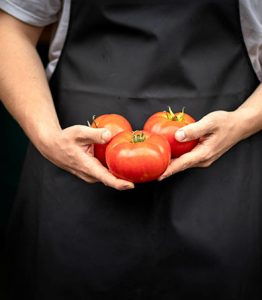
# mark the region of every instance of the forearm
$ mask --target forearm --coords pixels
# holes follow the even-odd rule
[[[258,87],[242,105],[236,110],[233,113],[235,117],[238,121],[237,122],[238,130],[241,137],[241,140],[246,138],[256,133],[261,130],[262,130],[262,82]]]
[[[37,53],[35,45],[37,41],[37,36],[41,34],[41,29],[32,29],[35,35],[30,37],[26,34],[31,32],[31,28],[28,26],[20,30],[19,24],[14,22],[5,15],[0,20],[0,44],[5,46],[0,47],[0,97],[6,108],[17,121],[23,129],[27,135],[38,148],[44,148],[44,144],[46,139],[60,130],[59,124],[53,103],[52,98],[42,63]],[[28,27],[28,31],[23,29]]]

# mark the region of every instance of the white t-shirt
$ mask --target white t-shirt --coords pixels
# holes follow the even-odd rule
[[[45,26],[57,22],[58,25],[51,44],[49,52],[49,63],[47,67],[47,73],[48,79],[52,75],[62,50],[67,33],[69,21],[71,0],[8,0],[0,0],[0,8],[15,17],[26,23],[37,26]],[[241,25],[244,39],[251,62],[258,77],[262,82],[262,0],[239,0]]]

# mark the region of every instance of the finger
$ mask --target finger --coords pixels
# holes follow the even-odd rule
[[[86,174],[85,173],[78,170],[76,170],[64,167],[64,171],[65,170],[74,175],[75,176],[76,176],[89,183],[95,183],[99,181],[95,178]]]
[[[97,178],[94,177],[86,174],[86,173],[78,171],[73,172],[71,171],[73,174],[86,182],[91,184],[95,183],[100,182],[104,183],[106,186],[110,186],[116,189],[121,190],[131,189],[134,188],[134,184],[124,180],[118,179],[110,173],[109,174],[111,178],[106,179],[106,178]],[[107,169],[106,170],[108,173]]]
[[[108,186],[112,187],[118,190],[123,190],[130,189],[134,188],[134,183],[125,180],[119,179],[109,172],[109,170],[102,165],[96,158],[92,157],[87,157],[89,158],[85,158],[85,163],[83,167],[82,172],[84,172],[90,176],[91,176],[101,182]]]
[[[164,173],[160,176],[158,180],[160,181],[176,173],[186,170],[186,169],[196,167],[201,164],[206,160],[206,154],[204,150],[199,147],[198,150],[196,147],[194,150],[183,155],[178,158],[172,160],[170,164]]]
[[[199,121],[194,123],[192,123],[181,128],[175,132],[175,136],[176,140],[180,142],[184,142],[197,139],[204,136],[214,132],[215,128],[215,123],[213,119],[213,118],[206,116]]]
[[[108,129],[102,128],[94,128],[86,126],[79,126],[78,124],[77,129],[77,133],[76,135],[79,141],[81,141],[87,144],[96,143],[103,144],[109,142],[112,136],[110,131]]]
[[[98,181],[97,179],[91,176],[89,176],[82,172],[77,172],[75,175],[86,182],[92,184],[97,183]]]
[[[119,179],[109,172],[109,170],[103,167],[99,168],[96,168],[93,174],[92,175],[107,186],[109,186],[114,188],[118,190],[123,190],[132,189],[134,188],[134,184],[131,182],[125,180]]]

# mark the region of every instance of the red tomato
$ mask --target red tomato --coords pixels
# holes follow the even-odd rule
[[[171,155],[170,145],[166,139],[162,136],[144,131],[139,131],[129,132],[125,131],[116,135],[109,144],[106,150],[106,161],[109,169],[116,177],[136,183],[148,182],[156,179],[165,171],[170,161]]]
[[[169,112],[163,111],[165,112],[158,112],[154,114],[148,119],[144,125],[144,130],[155,133],[160,134],[166,137],[169,142],[171,149],[171,157],[176,158],[187,152],[191,151],[198,143],[198,139],[186,142],[179,142],[175,139],[174,135],[177,130],[182,127],[191,123],[195,123],[195,119],[190,116],[183,111],[175,113],[172,112],[171,108],[169,108]]]
[[[131,125],[127,119],[122,116],[118,114],[103,114],[94,119],[91,125],[91,127],[96,128],[105,128],[109,129],[112,135],[112,139],[116,134],[125,130],[129,131],[133,131]],[[104,144],[94,144],[94,156],[98,159],[99,159],[102,164],[106,166],[105,152],[107,147],[108,143]]]

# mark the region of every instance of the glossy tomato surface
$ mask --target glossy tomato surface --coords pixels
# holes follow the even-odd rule
[[[198,143],[198,139],[186,142],[180,142],[175,139],[175,133],[178,129],[195,122],[195,119],[190,115],[183,112],[179,112],[173,113],[170,108],[169,112],[164,111],[162,112],[157,112],[148,118],[144,125],[144,130],[155,133],[159,134],[167,138],[171,148],[171,154],[172,158],[176,158],[192,150]]]
[[[125,131],[116,135],[109,144],[106,150],[106,161],[109,169],[116,177],[136,183],[148,182],[156,179],[165,171],[170,161],[171,155],[170,146],[167,140],[162,136],[144,131],[129,132]]]
[[[124,131],[132,131],[132,127],[128,120],[122,116],[118,114],[104,114],[99,116],[94,119],[91,125],[91,127],[96,128],[105,128],[109,129],[112,135],[112,139],[117,133]],[[108,143],[104,144],[94,144],[94,155],[102,164],[106,166],[105,152],[107,147]]]

